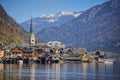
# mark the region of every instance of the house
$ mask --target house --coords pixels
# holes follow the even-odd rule
[[[47,44],[48,47],[53,48],[65,48],[65,44],[62,43],[58,41],[49,41]]]
[[[105,55],[104,51],[97,51],[95,52],[94,53],[94,57],[96,61],[101,61],[102,60],[103,61]]]
[[[46,51],[45,51],[42,49],[36,49],[35,52],[37,57],[43,57],[41,56],[45,55]]]
[[[0,58],[4,57],[4,50],[1,50],[0,48]]]
[[[15,58],[19,56],[22,56],[22,50],[17,46],[11,49],[11,54],[9,55],[13,58]]]
[[[0,57],[1,59],[4,55],[3,44],[4,43],[0,42]]]
[[[36,56],[35,50],[34,50],[30,48],[24,48],[22,51],[22,57],[28,57],[32,58]]]

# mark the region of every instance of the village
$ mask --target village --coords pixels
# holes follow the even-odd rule
[[[25,45],[14,44],[6,46],[1,42],[0,45],[0,62],[3,63],[40,63],[44,64],[49,63],[63,63],[68,61],[72,61],[89,62],[87,63],[94,62],[104,62],[105,58],[105,52],[103,51],[96,50],[91,53],[88,53],[86,49],[87,48],[81,48],[71,47],[67,46],[61,42],[57,41],[50,41],[46,43],[36,43],[35,40],[35,35],[34,35],[32,19],[31,20],[30,29],[29,42],[27,46],[27,44]],[[114,61],[110,60],[108,61],[112,62]]]
[[[100,51],[96,51],[90,54],[88,54],[86,49],[84,48],[79,48],[67,47],[63,44],[61,42],[55,41],[49,41],[46,45],[42,46],[18,46],[18,45],[6,48],[7,49],[4,49],[2,44],[0,47],[0,62],[3,63],[39,63],[43,64],[50,63],[63,63],[69,61],[73,61],[88,62],[88,63],[93,62],[104,62],[105,56],[104,52]]]

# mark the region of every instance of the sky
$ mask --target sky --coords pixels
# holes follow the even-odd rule
[[[31,16],[33,17],[37,17],[43,15],[49,14],[53,14],[65,11],[73,11],[75,12],[84,11],[96,5],[98,5],[103,3],[107,0],[0,0],[0,4],[4,7],[5,11],[19,23],[21,23],[31,18]]]

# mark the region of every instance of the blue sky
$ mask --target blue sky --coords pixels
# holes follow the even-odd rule
[[[32,17],[37,17],[41,15],[51,14],[56,13],[63,11],[76,11],[74,12],[84,11],[90,8],[91,7],[105,2],[107,0],[0,0],[0,4],[2,4],[2,5],[9,15],[15,19],[18,23],[20,23],[26,20],[27,20]]]

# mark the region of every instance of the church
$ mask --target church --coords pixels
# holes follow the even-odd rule
[[[30,27],[30,31],[29,42],[30,47],[31,45],[35,45],[35,37],[33,29],[33,25],[32,18],[31,19]]]

